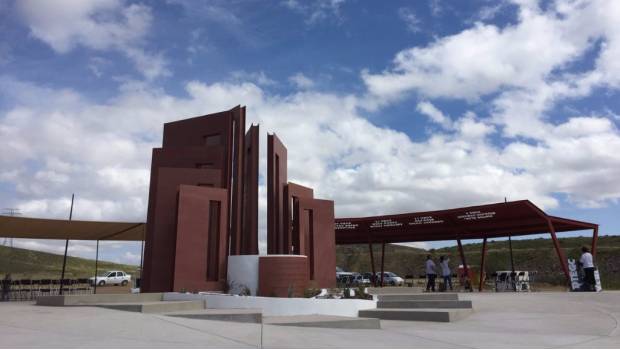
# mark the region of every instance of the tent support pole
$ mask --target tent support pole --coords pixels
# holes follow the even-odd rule
[[[141,245],[141,250],[140,267],[140,286],[139,284],[140,292],[142,289],[142,276],[143,266],[144,248],[144,244],[145,242],[143,238]]]
[[[469,278],[468,267],[466,261],[465,255],[463,249],[462,244],[460,239],[457,240],[457,241],[459,252],[461,259],[465,276],[464,280],[467,281]]]
[[[369,248],[370,260],[372,273],[372,277],[371,282],[372,282],[374,287],[376,287],[376,274],[374,260],[374,256],[373,251],[372,242],[369,237],[369,243],[368,241]]]
[[[598,224],[593,230],[593,235],[591,247],[591,253],[594,259],[595,257],[596,259],[596,252],[598,236]]]
[[[462,244],[460,239],[457,241],[459,252],[463,266],[465,275],[468,276],[468,267],[466,261],[465,255],[464,253]]]
[[[487,245],[487,238],[484,238],[483,241],[481,256],[480,272],[479,283],[479,292],[481,292],[483,287],[484,280],[485,260],[486,251]]]
[[[514,273],[515,271],[514,263],[513,252],[512,244],[511,239],[511,235],[509,235],[509,249],[510,253],[511,267],[511,272]]]
[[[95,272],[93,284],[94,285],[93,290],[93,294],[96,294],[97,286],[97,280],[96,278],[98,274],[98,264],[99,246],[99,240],[97,240],[96,247],[96,253],[95,268]]]
[[[516,277],[514,264],[513,251],[511,237],[511,235],[509,235],[509,248],[511,264],[511,279],[512,283],[513,291],[517,291]]]
[[[570,285],[570,281],[571,281],[569,270],[567,265],[567,261],[561,248],[559,244],[554,227],[551,221],[549,220],[547,221],[552,240],[554,244],[555,248],[556,251],[560,260],[560,264],[562,268],[566,278],[568,284]]]
[[[66,239],[65,246],[63,261],[61,277],[60,284],[59,295],[63,295],[63,290],[65,274],[67,256],[69,239]],[[73,220],[72,219],[72,214],[74,202],[74,194],[72,194],[70,210],[69,221]]]
[[[384,265],[385,247],[385,241],[383,241],[382,243],[382,247],[381,264],[381,281],[380,279],[381,287],[385,286],[384,285]]]

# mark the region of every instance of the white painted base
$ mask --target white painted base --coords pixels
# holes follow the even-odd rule
[[[227,276],[228,282],[231,287],[230,294],[238,294],[242,292],[243,287],[249,287],[252,296],[257,294],[259,273],[258,268],[259,264],[258,260],[260,255],[233,255],[228,257],[228,263]]]
[[[206,304],[207,308],[217,309],[224,308],[257,309],[262,309],[264,316],[276,316],[309,315],[315,314],[328,315],[351,317],[358,317],[358,311],[360,310],[376,308],[377,302],[374,300],[350,299],[321,299],[299,298],[285,298],[242,296],[207,294],[164,293],[163,300],[168,301],[193,300],[206,300]]]

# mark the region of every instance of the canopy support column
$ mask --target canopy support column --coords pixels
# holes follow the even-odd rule
[[[63,261],[61,277],[60,284],[59,295],[63,295],[63,292],[65,273],[67,256],[69,239],[66,239],[65,246]],[[70,210],[69,221],[73,220],[72,219],[72,215],[74,200],[74,194],[72,194]]]
[[[513,251],[511,237],[511,235],[509,235],[509,248],[511,264],[511,273],[510,278],[512,286],[513,291],[515,292],[517,291],[516,276],[514,264]]]
[[[483,241],[481,256],[480,272],[479,285],[479,292],[481,292],[483,287],[484,279],[485,263],[485,259],[487,244],[487,238],[484,238]]]
[[[514,273],[515,271],[514,263],[513,252],[511,237],[511,235],[509,235],[509,248],[511,264],[511,272]]]
[[[468,276],[468,267],[467,265],[465,256],[460,238],[458,241],[457,239],[458,248],[462,263],[464,270],[465,275]]]
[[[468,269],[465,256],[460,238],[457,241],[459,253],[460,255],[463,267],[463,269],[465,276],[464,281],[468,281],[469,277]]]
[[[385,286],[384,285],[384,265],[385,247],[385,241],[383,241],[382,244],[381,264],[381,280],[380,278],[381,287]]]
[[[96,294],[97,284],[97,280],[96,278],[98,274],[98,262],[99,244],[99,240],[97,240],[96,247],[96,253],[95,268],[95,272],[93,284],[93,294]]]
[[[142,275],[143,265],[144,247],[144,240],[143,238],[141,245],[141,250],[140,267],[140,282],[138,287],[140,290],[141,293],[142,281]]]
[[[591,247],[591,253],[594,259],[596,256],[596,251],[598,236],[598,224],[593,230],[593,235]]]
[[[376,287],[376,274],[374,260],[374,256],[373,251],[372,242],[369,237],[369,241],[368,243],[369,247],[370,259],[372,273],[372,277],[371,281],[374,287]]]
[[[549,220],[547,221],[552,240],[554,244],[555,248],[556,251],[560,260],[560,263],[566,278],[568,284],[570,285],[570,281],[571,281],[569,270],[567,265],[567,261],[557,239],[554,227],[551,221]]]

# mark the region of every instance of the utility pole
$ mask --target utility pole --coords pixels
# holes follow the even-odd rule
[[[21,215],[20,210],[21,209],[15,208],[4,208],[3,211],[3,215],[10,216],[17,216]],[[13,238],[5,238],[3,242],[3,245],[12,247],[13,249]]]
[[[69,239],[67,237],[66,241],[63,260],[62,271],[60,283],[59,295],[63,295],[63,289],[65,273],[66,263],[67,258],[68,248]],[[74,194],[72,194],[71,201],[69,220],[70,221],[72,220],[72,216],[74,200]],[[95,280],[96,282],[96,277]]]
[[[516,276],[514,264],[513,252],[511,236],[510,234],[508,237],[510,257],[511,265],[511,280],[514,291],[516,292]],[[507,202],[507,197],[504,198],[505,202],[506,204]]]

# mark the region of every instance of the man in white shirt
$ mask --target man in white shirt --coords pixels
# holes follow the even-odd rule
[[[596,291],[596,284],[594,274],[594,270],[595,270],[593,262],[593,258],[587,247],[583,246],[581,250],[582,254],[579,260],[583,268],[585,276],[584,277],[584,290],[589,291]]]
[[[425,265],[425,270],[427,277],[427,283],[426,290],[427,292],[431,291],[435,292],[435,279],[437,275],[436,276],[435,268],[435,264],[432,259],[431,255],[427,255],[427,259]]]

